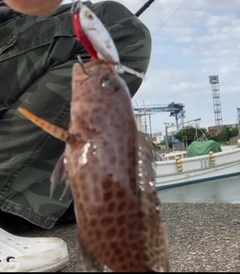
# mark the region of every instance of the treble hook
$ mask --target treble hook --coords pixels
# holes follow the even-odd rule
[[[77,0],[77,1],[72,0],[72,5],[71,12],[74,13],[78,12],[79,13],[83,4],[81,0]]]
[[[79,54],[77,57],[77,58],[79,62],[79,64],[80,64],[82,69],[85,74],[85,75],[89,76],[89,74],[86,70],[84,66],[83,62]]]

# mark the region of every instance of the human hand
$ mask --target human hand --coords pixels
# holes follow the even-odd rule
[[[42,15],[50,12],[56,9],[58,5],[63,1],[61,0],[4,0],[5,3],[11,8],[16,11],[24,14],[36,16],[38,15]]]

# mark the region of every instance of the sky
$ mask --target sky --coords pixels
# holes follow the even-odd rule
[[[201,118],[200,127],[206,127],[215,125],[212,90],[209,80],[209,75],[218,75],[223,124],[235,124],[238,117],[237,109],[240,105],[240,0],[234,0],[228,1],[224,0],[155,0],[152,4],[139,18],[148,27],[152,36],[152,52],[149,66],[145,80],[132,100],[132,105],[141,107],[154,104],[165,105],[172,102],[185,104],[185,122]],[[169,117],[170,112],[161,112],[151,115],[151,127],[153,133],[166,130],[164,123],[175,123],[175,117]],[[147,0],[118,0],[131,11],[135,13]],[[149,121],[147,117],[147,127],[149,132]],[[101,1],[93,0],[93,3]]]

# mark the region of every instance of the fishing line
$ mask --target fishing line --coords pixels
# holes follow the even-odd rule
[[[175,13],[176,15],[176,12],[188,1],[186,0],[184,1],[183,2],[172,14],[171,14],[163,24],[153,35],[153,37],[162,29],[173,16]]]

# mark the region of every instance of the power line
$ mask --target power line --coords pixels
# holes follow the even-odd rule
[[[154,37],[167,23],[179,9],[185,4],[187,0],[186,0],[173,12],[163,24],[155,33],[153,36]]]

